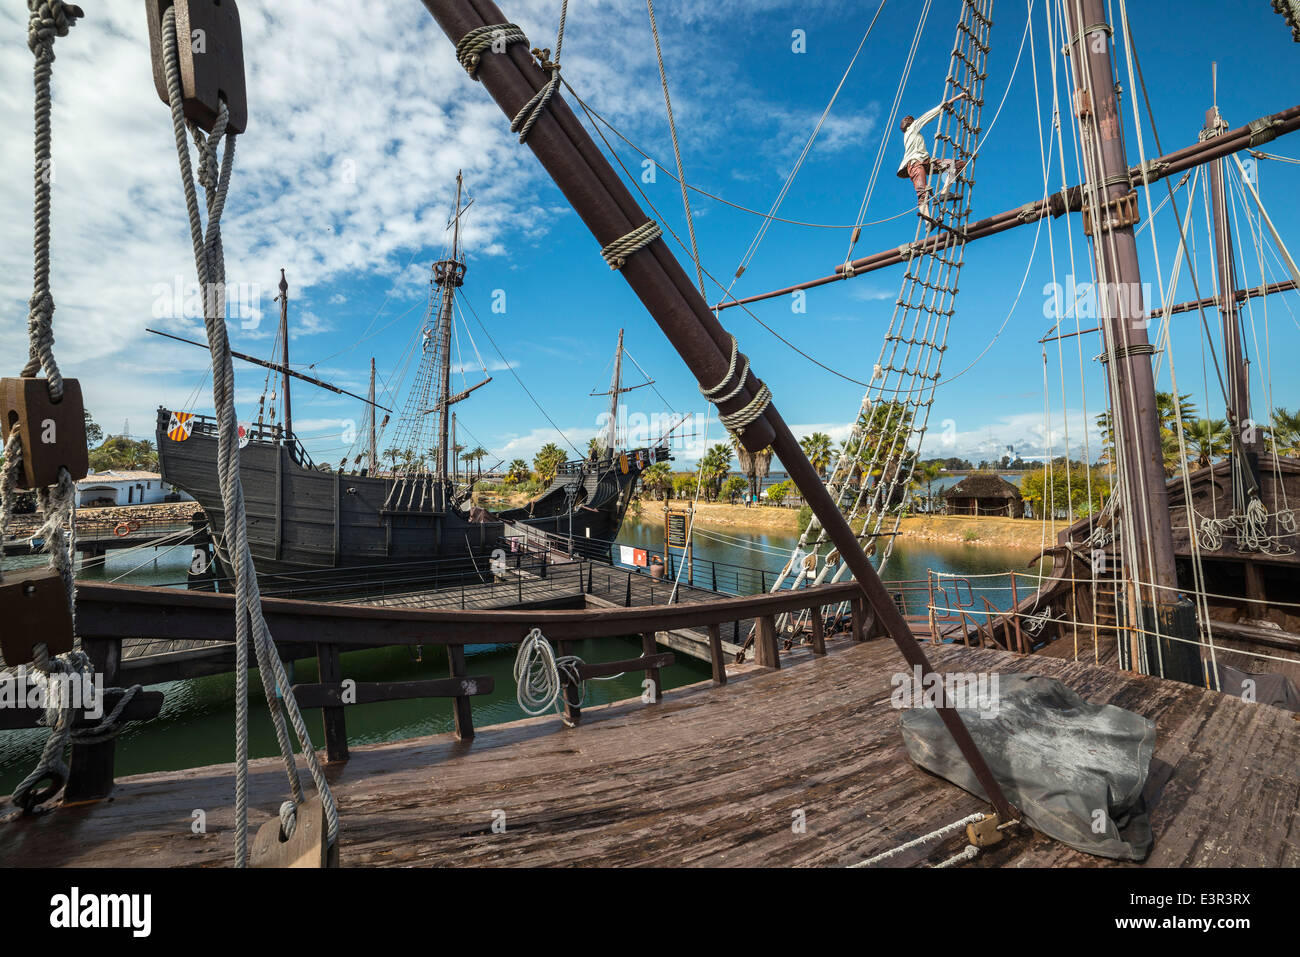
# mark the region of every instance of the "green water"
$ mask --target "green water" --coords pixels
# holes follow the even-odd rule
[[[166,700],[157,720],[129,725],[118,741],[116,764],[118,776],[233,761],[234,675],[228,674],[158,685]],[[1008,602],[1005,572],[1024,566],[1023,552],[968,545],[920,545],[900,541],[886,569],[886,579],[925,579],[927,568],[959,575],[996,575],[970,580],[973,593],[1004,607]],[[347,709],[348,743],[360,745],[451,731],[451,702],[431,699],[368,704]],[[783,566],[797,537],[780,533],[701,529],[695,547],[697,577],[705,562],[761,568],[773,574]],[[494,677],[495,691],[473,698],[473,717],[476,728],[523,718],[515,698],[513,646],[484,645],[465,648],[469,673]],[[157,552],[115,552],[80,569],[82,579],[159,585],[184,582],[191,553],[189,547]],[[360,681],[401,680],[447,676],[446,653],[430,645],[419,660],[412,648],[399,647],[351,652],[342,656],[343,675]],[[47,733],[42,728],[0,734],[0,794],[8,793],[36,763]],[[250,679],[250,754],[261,758],[279,753],[258,676]],[[634,672],[612,680],[588,682],[588,705],[640,696],[642,673]],[[634,657],[640,653],[639,640],[581,642],[574,653],[591,662]],[[678,655],[678,663],[662,671],[661,679],[666,690],[709,678],[708,664]],[[619,539],[620,543],[661,550],[662,522],[628,520]],[[307,683],[317,679],[315,660],[298,662],[292,680]],[[318,712],[307,713],[309,732],[319,732]],[[912,599],[924,606],[924,596],[918,591]]]

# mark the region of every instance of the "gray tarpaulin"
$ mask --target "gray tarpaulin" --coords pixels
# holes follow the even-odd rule
[[[1117,706],[1090,704],[1058,680],[1042,676],[1000,675],[993,708],[983,711],[963,707],[958,710],[1010,802],[1021,811],[1023,820],[1035,829],[1076,849],[1110,858],[1141,860],[1148,855],[1153,838],[1142,794],[1154,750],[1156,731],[1155,722]],[[915,763],[984,799],[988,799],[934,707],[905,710],[900,721],[908,754]]]
[[[1294,712],[1300,713],[1300,689],[1287,677],[1280,674],[1260,674],[1248,673],[1223,664],[1218,664],[1221,693],[1245,698],[1246,687],[1244,683],[1248,680],[1252,683],[1249,698],[1256,703],[1269,705]]]

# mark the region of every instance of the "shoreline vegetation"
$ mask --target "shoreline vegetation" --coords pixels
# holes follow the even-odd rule
[[[1042,522],[1035,519],[1019,519],[997,516],[976,516],[912,515],[904,518],[899,530],[901,538],[939,543],[1019,549],[1034,552],[1055,541],[1055,534],[1050,530],[1045,541]],[[796,536],[800,534],[800,509],[795,507],[698,502],[695,507],[696,522],[702,527],[774,533]],[[79,522],[108,522],[134,519],[169,519],[185,524],[198,508],[197,503],[183,502],[100,508],[78,509]],[[657,499],[635,498],[628,517],[647,523],[660,521],[664,503]],[[37,524],[30,516],[17,516],[31,525],[31,529],[15,529],[31,535]],[[680,510],[688,507],[687,501],[673,500],[669,504]]]
[[[900,538],[943,543],[1020,549],[1036,552],[1046,544],[1055,544],[1055,534],[1050,530],[1045,541],[1042,521],[1034,519],[1017,519],[1001,516],[913,515],[904,517],[899,529]],[[737,504],[698,502],[695,511],[696,521],[700,526],[783,533],[796,536],[800,533],[798,508],[761,505],[747,507]],[[663,503],[656,500],[640,499],[640,521],[654,522],[661,514]],[[687,502],[672,502],[675,508],[686,508]]]

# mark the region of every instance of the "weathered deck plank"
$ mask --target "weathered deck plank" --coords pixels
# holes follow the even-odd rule
[[[708,682],[668,692],[661,704],[622,703],[585,710],[581,728],[566,731],[555,716],[481,728],[472,743],[460,744],[447,735],[353,749],[351,762],[328,770],[341,807],[343,865],[843,865],[863,859],[978,809],[980,801],[910,764],[898,731],[898,714],[890,705],[890,676],[905,666],[891,642],[852,643],[840,637],[823,658],[798,648],[779,672],[733,665],[728,685],[713,690]],[[1114,703],[1157,719],[1158,739],[1150,786],[1156,842],[1149,866],[1300,866],[1300,723],[1289,713],[1185,686],[1076,663],[949,646],[928,649],[940,670],[1044,673],[1059,677],[1089,700]],[[181,866],[227,865],[232,857],[232,769],[229,765],[123,778],[112,801],[56,811],[34,820],[0,820],[0,866],[27,864]],[[981,855],[978,866],[1078,866],[1114,864],[1027,832]],[[250,794],[254,825],[274,814],[285,788],[277,758],[252,763]],[[193,810],[207,811],[207,834],[191,834]],[[930,861],[960,849],[951,840],[932,851]],[[505,811],[505,833],[492,832],[493,811]],[[807,820],[805,834],[790,827],[799,810]],[[927,860],[920,852],[898,863]]]

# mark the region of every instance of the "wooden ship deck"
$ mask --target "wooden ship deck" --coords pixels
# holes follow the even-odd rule
[[[658,705],[627,701],[584,711],[581,727],[567,730],[555,715],[484,728],[468,743],[441,735],[352,749],[350,760],[326,768],[341,814],[341,860],[344,866],[847,866],[986,807],[982,801],[910,763],[899,732],[899,713],[890,704],[890,675],[907,667],[891,641],[832,639],[826,657],[795,649],[780,670],[733,664],[724,688],[701,683],[666,693]],[[1174,682],[1037,656],[946,646],[932,650],[938,671],[1030,672],[1057,677],[1092,702],[1116,704],[1156,720],[1159,737],[1146,790],[1156,842],[1146,867],[1300,866],[1300,719],[1287,712]],[[213,867],[229,865],[233,844],[233,765],[123,777],[110,801],[69,806],[24,821],[15,812],[0,820],[0,867],[53,861],[63,866]],[[1024,828],[964,867],[1133,866],[1085,854]],[[278,757],[251,762],[250,798],[254,821],[272,817],[283,797],[283,768]],[[911,866],[947,857],[961,844],[954,839],[896,857],[890,866]],[[190,833],[194,808],[207,810],[207,834]],[[491,831],[494,810],[506,812],[505,833]],[[807,833],[792,833],[792,814],[806,814]]]

